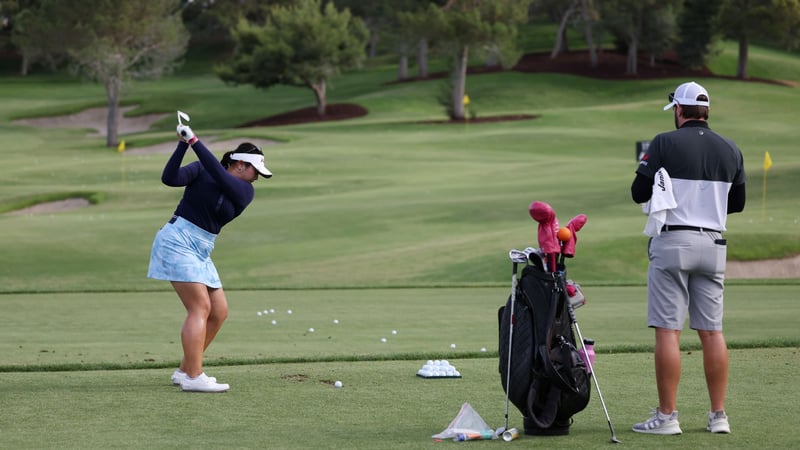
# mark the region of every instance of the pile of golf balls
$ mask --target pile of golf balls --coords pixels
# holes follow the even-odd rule
[[[417,372],[417,376],[425,378],[460,378],[461,376],[460,372],[446,360],[428,360],[426,364]]]

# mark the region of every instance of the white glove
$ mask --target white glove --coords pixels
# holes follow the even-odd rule
[[[191,145],[195,143],[198,139],[192,130],[188,125],[178,125],[176,130],[178,135],[182,141],[189,143]]]

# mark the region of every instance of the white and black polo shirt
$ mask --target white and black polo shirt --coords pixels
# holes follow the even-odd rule
[[[698,227],[721,231],[725,230],[727,214],[728,193],[733,185],[742,185],[746,182],[742,153],[735,143],[711,130],[706,122],[701,120],[693,120],[685,123],[680,129],[659,134],[651,141],[647,152],[640,161],[637,173],[650,179],[654,179],[656,173],[661,167],[665,168],[671,179],[677,207],[667,211],[666,224]]]

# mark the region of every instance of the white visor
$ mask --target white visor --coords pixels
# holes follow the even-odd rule
[[[264,164],[264,159],[263,155],[258,154],[240,153],[234,153],[229,156],[233,160],[238,160],[247,162],[251,164],[256,170],[259,174],[265,178],[269,178],[273,175],[266,167]]]

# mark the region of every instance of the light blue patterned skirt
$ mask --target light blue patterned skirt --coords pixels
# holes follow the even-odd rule
[[[217,271],[210,257],[217,235],[206,231],[190,222],[178,216],[174,217],[158,231],[153,242],[147,276],[154,279],[183,282],[197,282],[212,288],[221,288],[222,284]]]

